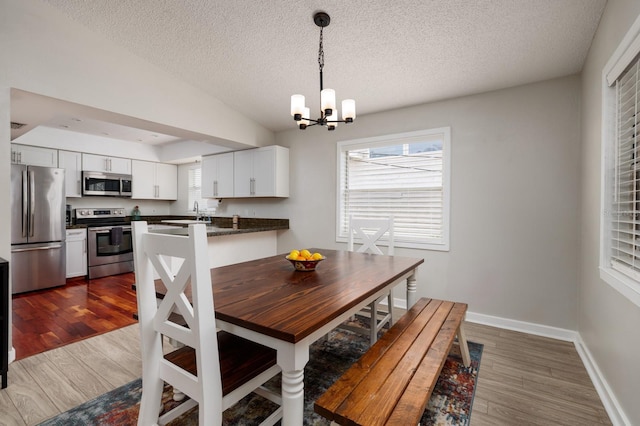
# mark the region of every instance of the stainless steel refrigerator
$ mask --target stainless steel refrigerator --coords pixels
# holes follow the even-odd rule
[[[66,280],[65,219],[65,198],[64,169],[21,165],[11,165],[11,194],[12,228],[11,250],[12,294],[64,285]]]

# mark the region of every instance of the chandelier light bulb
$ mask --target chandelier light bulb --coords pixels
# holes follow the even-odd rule
[[[295,118],[297,113],[302,117],[304,112],[305,106],[305,97],[299,94],[291,95],[291,115]],[[300,118],[297,118],[296,121],[300,121]],[[308,115],[305,116],[308,118]]]
[[[351,122],[356,118],[355,101],[356,100],[350,99],[346,99],[342,101],[342,117],[345,122]]]
[[[332,114],[331,115],[326,117],[327,118],[327,122],[328,130],[335,130],[336,127],[337,129],[338,123],[338,111],[334,109]]]
[[[310,109],[306,107],[304,109],[303,107],[302,117],[300,121],[297,123],[299,123],[299,127],[300,129],[304,129],[308,126],[310,122],[308,118],[310,117]]]
[[[323,112],[324,112],[326,116],[332,115],[332,111],[336,109],[336,102],[335,91],[332,89],[325,89],[321,91],[321,108]]]

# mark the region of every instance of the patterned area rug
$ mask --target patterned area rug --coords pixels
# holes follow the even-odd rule
[[[421,421],[421,425],[465,425],[469,424],[477,377],[483,345],[468,341],[472,363],[468,369],[463,366],[457,345],[453,346],[452,353],[448,356],[437,384]],[[329,425],[329,421],[313,412],[313,402],[345,371],[368,349],[368,339],[348,331],[332,331],[327,339],[321,339],[312,345],[309,361],[305,368],[305,399],[304,426]],[[89,425],[112,426],[136,426],[141,390],[141,379],[132,382],[98,397],[40,424],[40,426],[84,426]],[[259,396],[250,395],[225,412],[223,421],[224,425],[244,426],[257,425],[273,411],[275,405]],[[173,426],[189,426],[198,424],[197,407],[169,424]],[[167,385],[163,397],[164,409],[170,409],[176,404],[172,399],[171,389]],[[280,386],[279,376],[267,384],[277,390]]]

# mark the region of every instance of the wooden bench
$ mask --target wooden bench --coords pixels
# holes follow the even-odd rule
[[[469,367],[470,361],[468,348],[463,329],[463,322],[468,304],[422,298],[316,401],[314,407],[315,412],[340,425],[415,425],[419,423],[456,336],[460,347],[464,365]]]

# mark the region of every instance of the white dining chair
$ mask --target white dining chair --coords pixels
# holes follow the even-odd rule
[[[190,225],[186,236],[149,233],[146,222],[135,221],[133,225],[134,262],[142,358],[142,395],[138,422],[139,426],[165,424],[198,405],[200,425],[221,425],[222,412],[253,391],[280,405],[261,425],[274,425],[282,416],[281,395],[267,390],[262,385],[280,372],[274,350],[225,332],[217,332],[208,256],[206,229],[204,224]],[[165,382],[190,398],[169,412],[160,414],[162,407],[161,400]],[[165,355],[162,348],[162,335],[181,343],[182,347]],[[166,256],[183,260],[177,274],[172,273],[166,262]],[[164,287],[157,290],[153,275],[154,270],[158,273]],[[158,302],[157,293],[165,295]],[[181,318],[180,322],[171,321],[176,317]]]
[[[386,218],[360,218],[349,216],[349,223],[348,250],[363,253],[370,253],[380,255],[387,255],[392,256],[394,253],[394,220],[393,216]],[[369,321],[368,328],[345,324],[340,327],[362,334],[369,336],[371,346],[377,341],[378,333],[387,323],[390,328],[393,323],[393,313],[392,315],[393,301],[392,292],[390,291],[375,300],[360,312],[368,317]],[[381,310],[380,305],[383,300],[387,298],[387,310]],[[385,240],[387,248],[386,253],[381,250],[382,240]]]

